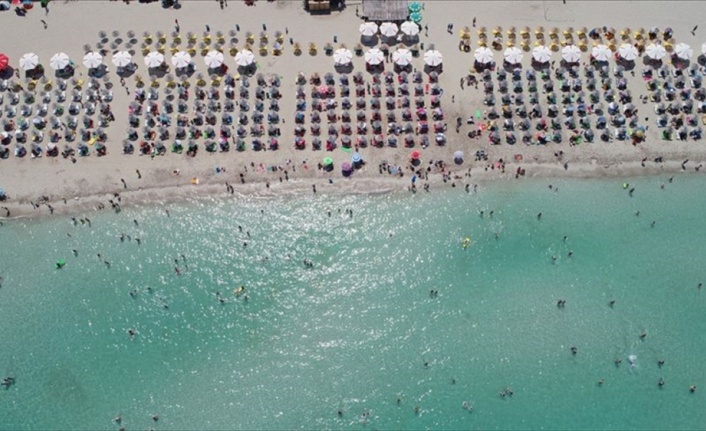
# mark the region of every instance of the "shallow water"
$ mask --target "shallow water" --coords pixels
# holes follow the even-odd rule
[[[147,206],[116,213],[90,214],[92,226],[73,226],[68,217],[7,223],[0,228],[0,273],[4,278],[0,294],[0,374],[16,376],[17,384],[0,392],[0,429],[116,429],[111,419],[120,413],[125,428],[190,429],[292,429],[296,428],[393,429],[598,429],[704,429],[705,423],[706,290],[696,286],[706,280],[704,177],[685,175],[668,184],[666,177],[628,180],[637,189],[631,198],[620,180],[552,180],[558,192],[548,189],[549,180],[491,184],[467,195],[462,189],[411,195],[212,200],[169,206],[170,218],[161,207]],[[233,290],[245,285],[248,302]],[[472,245],[464,251],[460,240],[471,236]],[[68,265],[54,270],[54,262],[64,257]],[[464,400],[473,406],[473,414],[461,407]],[[512,388],[513,396],[498,395],[506,387]],[[567,300],[565,308],[557,308],[557,299]],[[138,332],[132,340],[127,333],[131,327]],[[315,268],[301,264],[308,257]],[[156,424],[149,415],[160,414]]]

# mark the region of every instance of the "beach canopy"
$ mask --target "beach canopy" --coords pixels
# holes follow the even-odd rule
[[[349,49],[341,48],[334,51],[333,55],[334,63],[337,65],[346,65],[351,63],[353,57],[353,53]]]
[[[384,60],[384,55],[381,49],[373,48],[367,51],[366,50],[364,57],[367,64],[373,65],[377,65],[381,64]]]
[[[566,62],[573,63],[579,62],[581,58],[581,52],[579,47],[575,45],[568,45],[563,47],[561,53],[562,57]]]
[[[5,69],[8,65],[9,64],[9,60],[6,54],[2,53],[0,53],[0,70],[1,70]]]
[[[248,50],[243,50],[238,52],[235,56],[235,61],[238,66],[246,66],[251,65],[254,61],[254,55],[252,51]]]
[[[102,64],[103,56],[96,52],[90,52],[85,55],[83,59],[83,63],[87,68],[91,69],[100,67]]]
[[[408,36],[415,36],[419,34],[420,32],[420,27],[415,23],[411,21],[406,21],[404,22],[403,22],[400,28],[403,33]]]
[[[599,44],[592,49],[592,55],[595,60],[605,62],[609,61],[612,55],[612,52],[609,47],[603,44]]]
[[[532,54],[534,60],[541,63],[545,63],[551,60],[551,50],[547,47],[543,45],[539,45],[534,48]]]
[[[523,57],[523,53],[519,48],[515,47],[508,47],[504,52],[504,57],[505,61],[511,64],[518,64],[522,61]]]
[[[666,51],[665,47],[659,44],[651,44],[646,47],[645,52],[648,57],[654,60],[660,60],[666,56]]]
[[[50,60],[50,65],[53,69],[58,70],[66,68],[70,64],[70,59],[66,53],[60,52],[62,53],[57,53],[52,56]]]
[[[367,37],[371,37],[373,36],[377,33],[378,29],[378,27],[376,23],[372,22],[365,22],[360,25],[359,28],[360,34]]]
[[[619,55],[624,59],[628,61],[634,61],[639,55],[637,48],[631,44],[626,44],[621,45],[618,50]]]
[[[172,56],[171,61],[173,65],[177,68],[184,68],[189,66],[191,62],[191,55],[184,51],[178,51]]]
[[[394,37],[397,35],[398,31],[398,26],[395,24],[391,22],[385,22],[380,25],[379,30],[382,35],[386,37]]]
[[[119,67],[124,67],[129,65],[132,61],[132,57],[130,53],[126,51],[119,51],[113,55],[112,60],[113,64]]]
[[[675,46],[674,51],[677,57],[684,60],[689,60],[693,55],[693,50],[688,44],[682,43],[680,43]]]
[[[427,65],[434,67],[441,65],[443,61],[443,56],[440,51],[436,50],[427,50],[424,55],[424,60]]]
[[[489,63],[493,61],[493,52],[489,48],[485,47],[480,47],[475,50],[474,55],[475,60],[479,63],[484,64]]]
[[[158,67],[162,65],[164,61],[164,55],[156,51],[152,51],[147,54],[144,58],[145,65],[149,68],[153,68]]]
[[[208,52],[206,56],[204,57],[204,61],[207,67],[211,69],[214,69],[219,67],[223,64],[224,60],[224,55],[218,51],[213,50]]]
[[[393,62],[397,65],[402,66],[406,66],[411,64],[412,58],[412,54],[410,50],[405,48],[401,48],[393,52],[392,56]]]

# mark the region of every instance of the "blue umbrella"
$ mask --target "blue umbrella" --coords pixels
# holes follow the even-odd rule
[[[351,159],[353,163],[359,163],[362,159],[360,154],[356,152],[352,155]]]

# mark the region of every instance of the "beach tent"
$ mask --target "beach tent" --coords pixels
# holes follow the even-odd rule
[[[693,50],[688,44],[682,43],[680,43],[675,46],[674,51],[677,57],[684,60],[689,60],[693,55]]]
[[[504,57],[505,61],[511,64],[518,64],[522,61],[523,57],[523,53],[519,48],[515,47],[508,47],[504,52]]]
[[[334,51],[333,55],[334,63],[337,65],[346,65],[352,62],[353,54],[350,49],[341,48]]]
[[[618,50],[619,55],[625,60],[629,61],[633,61],[638,58],[639,53],[636,47],[631,44],[626,43],[621,45]]]
[[[360,25],[359,28],[360,34],[367,37],[371,37],[376,34],[378,30],[378,25],[373,22],[365,22]]]
[[[248,50],[243,50],[238,52],[235,56],[235,61],[238,66],[247,66],[251,65],[254,61],[254,55],[252,51]]]
[[[563,58],[566,62],[573,63],[579,62],[581,58],[581,52],[579,47],[575,45],[568,45],[563,47],[561,53]]]
[[[145,65],[149,68],[154,68],[158,67],[162,65],[164,61],[164,55],[156,51],[152,51],[147,54],[144,58]]]
[[[397,65],[402,66],[406,66],[411,64],[412,58],[412,54],[410,50],[405,48],[401,48],[393,52],[392,56],[393,62]]]
[[[385,22],[380,25],[379,30],[382,35],[386,37],[394,37],[397,35],[398,31],[398,26],[395,24],[391,22]]]
[[[551,50],[547,47],[543,45],[539,45],[534,48],[532,54],[534,60],[541,63],[545,63],[551,60]]]
[[[185,68],[189,66],[191,62],[191,55],[184,51],[178,51],[172,56],[171,61],[173,65],[177,68]]]
[[[70,64],[70,60],[67,54],[62,52],[53,55],[50,60],[50,65],[53,69],[58,70],[66,68]]]
[[[113,64],[119,67],[124,67],[129,65],[132,61],[132,57],[129,52],[125,51],[119,51],[113,55],[112,60]]]
[[[480,47],[475,50],[474,55],[475,60],[479,63],[484,64],[489,63],[493,61],[493,52],[489,48],[485,47]]]
[[[612,55],[612,52],[608,46],[601,44],[599,44],[592,49],[592,55],[595,60],[604,62],[609,61]]]
[[[646,47],[645,52],[648,57],[654,60],[660,60],[666,56],[666,51],[665,47],[659,44],[651,44]]]
[[[435,67],[441,65],[443,61],[443,57],[440,51],[436,50],[427,50],[424,55],[424,59],[425,63],[429,66]]]
[[[218,51],[213,50],[208,52],[204,59],[205,64],[208,68],[213,69],[220,67],[224,61],[224,57],[222,53]]]
[[[90,52],[85,55],[83,59],[83,63],[87,68],[91,69],[101,67],[103,58],[99,53],[95,52]]]
[[[384,60],[384,55],[382,51],[376,48],[372,48],[366,52],[364,56],[366,63],[373,65],[377,65],[381,64]]]
[[[411,21],[405,21],[407,22],[403,22],[401,26],[401,30],[405,35],[410,36],[415,36],[419,34],[420,30],[419,26],[415,23]]]

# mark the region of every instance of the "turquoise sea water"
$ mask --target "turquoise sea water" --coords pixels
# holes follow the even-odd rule
[[[89,214],[93,226],[73,226],[69,217],[9,222],[0,228],[0,374],[14,376],[17,384],[0,392],[0,429],[118,429],[112,418],[120,414],[127,429],[621,429],[706,429],[706,290],[696,286],[706,280],[705,178],[683,174],[670,184],[665,177],[628,180],[636,190],[631,198],[620,180],[544,180],[490,184],[468,195],[461,188],[432,194],[225,200],[218,199],[169,206],[170,218],[161,206],[127,209],[120,213]],[[466,235],[474,241],[466,251],[459,244]],[[244,284],[249,301],[232,291]],[[53,268],[60,257],[68,262],[61,271]],[[509,386],[514,395],[502,397],[498,394]],[[474,407],[472,414],[463,408],[464,400]],[[557,308],[557,299],[567,300],[564,308]],[[310,259],[315,267],[306,268],[302,260]],[[110,262],[110,269],[96,255]]]

